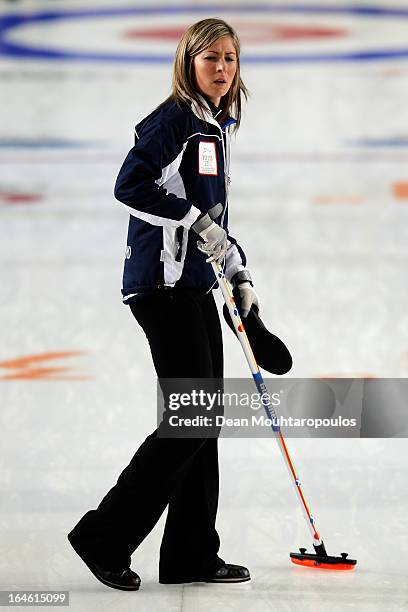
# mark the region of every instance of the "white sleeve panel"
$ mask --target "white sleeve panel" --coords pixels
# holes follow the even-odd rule
[[[182,159],[184,153],[188,143],[187,140],[183,145],[182,149],[175,159],[169,164],[164,168],[162,170],[162,174],[160,178],[155,181],[159,186],[164,186],[165,188],[167,182],[178,172]]]
[[[193,205],[188,212],[182,219],[178,220],[171,219],[150,214],[136,209],[125,204],[122,204],[132,216],[136,217],[152,225],[166,227],[176,227],[183,226],[188,230],[202,212]]]
[[[241,256],[238,249],[235,244],[230,243],[227,250],[225,268],[224,272],[227,279],[230,283],[232,278],[236,273],[245,269],[245,267],[242,263]]]
[[[186,199],[186,194],[184,184],[181,176],[178,170],[180,166],[184,152],[188,143],[186,142],[178,156],[162,170],[162,174],[160,178],[155,181],[158,186],[162,186],[167,192],[172,194],[179,198]],[[182,226],[188,230],[202,212],[193,204],[188,212],[182,219],[178,220],[171,219],[150,214],[146,212],[135,209],[124,204],[130,214],[153,225],[165,227],[177,227]]]

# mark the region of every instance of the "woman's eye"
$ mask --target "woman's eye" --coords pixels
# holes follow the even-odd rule
[[[208,56],[204,58],[207,60],[214,61],[218,60],[216,56]],[[225,57],[226,61],[230,62],[234,62],[235,60],[234,58],[230,57]]]

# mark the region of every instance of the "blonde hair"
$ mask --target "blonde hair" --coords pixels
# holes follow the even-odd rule
[[[193,99],[204,111],[205,107],[200,97],[195,78],[194,57],[214,44],[219,38],[228,36],[232,39],[236,54],[237,69],[229,91],[221,98],[220,105],[222,112],[220,116],[220,122],[230,113],[234,115],[237,122],[234,126],[235,131],[239,128],[241,120],[241,99],[242,95],[247,99],[248,91],[240,76],[240,41],[234,29],[223,20],[215,18],[209,18],[200,21],[189,27],[180,40],[175,55],[173,66],[172,93],[170,97],[180,105],[185,104],[190,105]]]

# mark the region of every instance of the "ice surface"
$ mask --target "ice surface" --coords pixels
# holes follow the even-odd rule
[[[129,594],[107,589],[96,581],[69,546],[65,535],[86,510],[96,506],[155,423],[155,375],[144,336],[120,298],[122,264],[126,244],[127,212],[113,199],[113,182],[133,138],[133,126],[170,92],[170,65],[149,63],[39,60],[0,55],[0,78],[3,84],[0,112],[1,318],[0,370],[1,426],[0,589],[69,589],[72,610],[245,610],[400,611],[408,609],[407,449],[405,439],[288,441],[329,554],[347,553],[359,561],[355,573],[317,571],[293,567],[288,556],[300,546],[311,548],[311,541],[274,440],[220,440],[221,491],[218,521],[222,556],[230,562],[248,564],[254,580],[246,585],[159,586],[157,560],[164,518],[133,556],[133,567],[142,577],[142,590]],[[344,376],[407,377],[407,309],[408,199],[394,185],[407,183],[408,60],[385,61],[260,63],[244,62],[243,75],[252,93],[233,150],[230,205],[231,231],[243,244],[262,304],[264,321],[291,346],[294,356],[293,376]],[[192,10],[179,17],[158,13],[154,17],[45,22],[10,32],[10,41],[85,51],[172,53],[175,41],[143,42],[118,37],[124,28],[191,23],[202,16]],[[299,53],[399,46],[407,39],[408,19],[350,16],[234,14],[214,8],[214,13],[237,23],[268,21],[294,25],[313,24],[346,28],[350,39],[277,41],[261,46],[249,41],[243,53]],[[12,378],[23,369],[5,363],[25,356],[75,352],[39,363],[40,367],[66,368],[48,373],[48,378]],[[225,327],[226,376],[247,377],[247,366],[232,333]],[[50,8],[50,3],[34,1],[2,5],[3,14]],[[111,2],[71,1],[53,10],[113,7]],[[37,196],[37,200],[16,202],[16,197]]]

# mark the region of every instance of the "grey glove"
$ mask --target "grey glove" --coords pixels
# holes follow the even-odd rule
[[[260,308],[260,302],[258,297],[255,291],[249,282],[245,281],[237,286],[238,291],[241,298],[241,305],[242,317],[244,318],[248,315],[252,305],[256,305],[258,308],[258,315]]]
[[[209,263],[215,261],[220,264],[226,255],[227,247],[227,235],[226,231],[212,220],[208,214],[205,214],[196,221],[191,227],[200,237],[203,241],[198,241],[197,245],[200,250],[208,255],[207,262]]]
[[[258,315],[260,310],[260,301],[253,287],[251,276],[248,270],[242,270],[234,275],[232,279],[232,286],[238,290],[241,301],[240,307],[242,314],[243,319],[248,315],[252,305],[256,305],[258,309]]]

